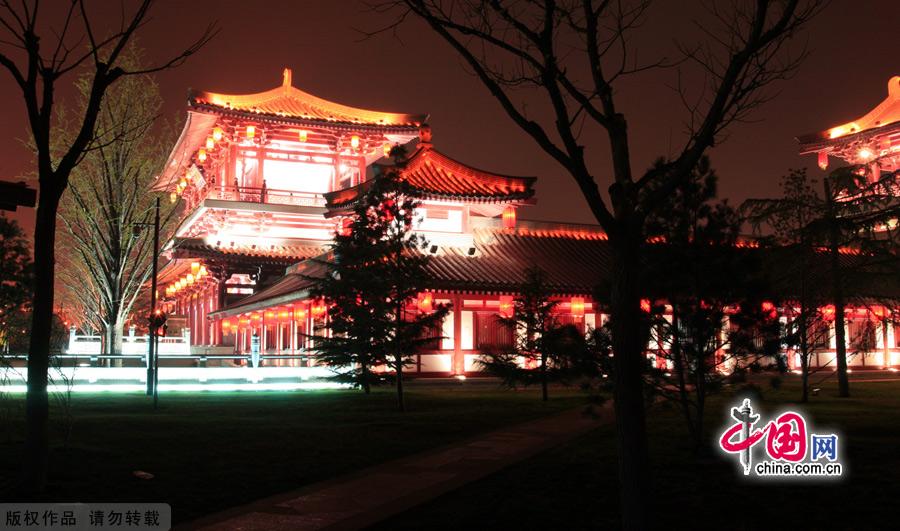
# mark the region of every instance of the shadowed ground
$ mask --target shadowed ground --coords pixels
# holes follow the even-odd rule
[[[58,406],[51,413],[55,442],[51,457],[50,487],[41,501],[151,501],[172,503],[174,521],[184,521],[360,469],[472,437],[476,434],[552,414],[585,403],[584,394],[560,389],[552,394],[549,404],[541,403],[538,391],[505,391],[494,383],[448,384],[413,382],[408,393],[408,413],[396,413],[396,399],[391,388],[379,389],[369,397],[357,391],[162,394],[159,411],[153,411],[151,401],[143,395],[78,395],[73,401],[74,423],[68,449],[61,446],[62,416]],[[23,396],[0,398],[0,500],[23,501],[15,489],[21,455]],[[139,479],[132,474],[139,470],[154,474],[153,480]]]
[[[817,432],[839,432],[845,478],[823,485],[806,482],[746,483],[739,477],[735,460],[716,455],[699,461],[692,456],[686,431],[676,410],[659,404],[649,412],[650,447],[654,470],[655,508],[659,527],[705,529],[870,529],[895,528],[900,476],[900,383],[892,373],[854,373],[851,382],[852,399],[838,399],[836,386],[831,380],[817,385],[822,391],[802,408]],[[476,522],[479,528],[548,529],[603,529],[619,527],[615,440],[612,426],[603,426],[584,436],[388,520],[373,528],[379,530],[415,529],[456,530]],[[764,400],[754,406],[767,416],[800,396],[795,378],[789,378],[778,392],[769,387],[768,378],[757,378]],[[716,439],[726,425],[731,399],[715,399],[708,409],[710,440]],[[896,380],[871,381],[886,377]]]

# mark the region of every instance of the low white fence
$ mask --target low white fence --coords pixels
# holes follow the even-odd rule
[[[238,366],[234,367],[159,367],[159,391],[223,391],[302,390],[344,388],[348,386],[328,380],[336,373],[325,366],[306,367],[259,367]],[[54,392],[137,392],[146,390],[147,369],[142,367],[60,367],[51,369],[49,391]],[[27,367],[0,367],[0,392],[24,393],[27,389]]]
[[[78,335],[74,327],[69,329],[69,339],[65,354],[98,355],[103,354],[103,337],[98,335]],[[184,329],[181,336],[159,337],[159,354],[190,354],[190,329]],[[123,337],[123,341],[121,354],[128,355],[144,355],[148,354],[149,336],[135,336],[135,327],[130,327],[128,335]]]

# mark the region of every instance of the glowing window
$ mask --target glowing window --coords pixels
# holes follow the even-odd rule
[[[331,190],[334,167],[330,165],[266,159],[264,163],[263,174],[266,183],[266,187],[270,190],[281,190],[324,194]]]

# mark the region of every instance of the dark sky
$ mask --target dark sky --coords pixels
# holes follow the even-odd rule
[[[355,1],[290,0],[251,2],[244,0],[162,0],[155,8],[152,21],[142,30],[140,42],[151,57],[163,58],[199,34],[209,21],[217,20],[221,29],[219,36],[184,66],[158,75],[168,117],[183,114],[188,86],[218,92],[244,93],[265,90],[280,84],[282,68],[292,67],[294,85],[321,97],[354,106],[398,112],[430,113],[436,147],[468,164],[502,173],[538,176],[538,205],[522,213],[523,218],[581,222],[593,221],[571,179],[514,126],[479,82],[468,75],[447,45],[416,20],[402,27],[398,39],[386,34],[363,41],[355,28],[373,29],[386,21]],[[790,167],[813,166],[815,161],[797,156],[795,135],[826,128],[864,114],[885,97],[888,78],[900,73],[900,55],[897,51],[897,31],[900,26],[900,1],[835,0],[802,37],[813,52],[794,78],[778,86],[779,96],[754,115],[755,123],[734,125],[726,142],[708,152],[720,176],[720,195],[735,204],[748,197],[776,195],[778,178]],[[633,166],[638,173],[659,156],[680,146],[684,114],[673,91],[665,85],[674,83],[675,71],[667,70],[641,75],[620,87],[619,104],[629,120]],[[691,22],[697,14],[695,2],[660,0],[651,9],[647,23],[634,38],[642,59],[675,52],[674,39],[691,42],[702,37]],[[26,133],[21,97],[8,74],[0,70],[0,139],[0,179],[15,178],[27,170],[31,158],[18,140]],[[586,137],[590,159],[600,182],[606,182],[606,145],[602,136],[589,130]],[[117,11],[98,14],[98,23],[117,21]],[[16,214],[30,228],[31,212]]]

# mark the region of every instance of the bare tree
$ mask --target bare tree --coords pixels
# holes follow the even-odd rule
[[[148,22],[153,0],[136,1],[133,8],[122,2],[120,23],[110,30],[94,27],[86,0],[74,0],[56,5],[54,10],[43,9],[37,0],[17,2],[1,0],[0,7],[0,63],[21,90],[36,157],[39,194],[34,235],[35,281],[31,337],[28,360],[28,391],[26,399],[26,434],[23,477],[25,489],[32,492],[42,491],[46,483],[48,442],[48,396],[47,391],[50,332],[54,292],[56,216],[61,197],[67,187],[70,174],[88,151],[104,141],[96,136],[97,121],[104,95],[111,86],[123,77],[150,73],[176,67],[197,51],[216,34],[212,24],[191,44],[167,60],[149,67],[134,70],[121,66],[120,61],[128,43]],[[53,138],[58,132],[52,127],[59,87],[81,69],[90,71],[88,96],[77,122],[77,133],[57,157]]]
[[[151,273],[152,233],[138,229],[138,224],[150,222],[156,197],[147,193],[154,176],[165,162],[168,139],[154,128],[162,103],[157,84],[150,74],[124,78],[106,93],[97,122],[97,136],[108,140],[89,152],[71,174],[68,191],[62,198],[60,212],[62,221],[61,242],[69,252],[62,257],[59,278],[65,291],[63,296],[88,312],[86,316],[101,326],[106,354],[121,354],[124,324]],[[123,56],[121,65],[137,70],[143,62],[140,52],[132,44]],[[90,79],[86,74],[77,83],[80,97],[87,99]],[[163,213],[164,221],[169,221],[175,208]]]
[[[407,18],[418,17],[445,40],[500,104],[510,119],[566,170],[578,186],[597,221],[608,234],[614,253],[613,283],[610,296],[615,367],[615,405],[619,451],[623,525],[627,528],[647,528],[649,519],[650,500],[642,381],[645,348],[639,286],[644,220],[674,190],[683,184],[706,150],[720,141],[727,127],[746,118],[772,96],[771,85],[792,75],[806,53],[789,54],[788,44],[801,27],[821,10],[821,0],[708,2],[709,20],[697,24],[706,39],[695,45],[679,46],[679,59],[640,63],[635,59],[640,43],[632,42],[633,31],[647,19],[649,1],[561,0],[506,2],[499,0],[394,0],[374,3],[375,11],[394,13],[391,24],[373,33],[396,30]],[[621,79],[650,69],[693,66],[705,80],[688,88],[678,83],[676,88],[687,108],[686,140],[680,152],[642,174],[635,176],[630,159],[628,121],[617,105],[617,90],[622,90]],[[592,167],[581,132],[594,125],[605,133],[612,166],[608,168]],[[529,106],[537,100],[540,110],[520,104],[517,90],[529,90]],[[608,187],[608,201],[600,189],[604,181]],[[541,110],[547,110],[549,118],[541,119]]]

